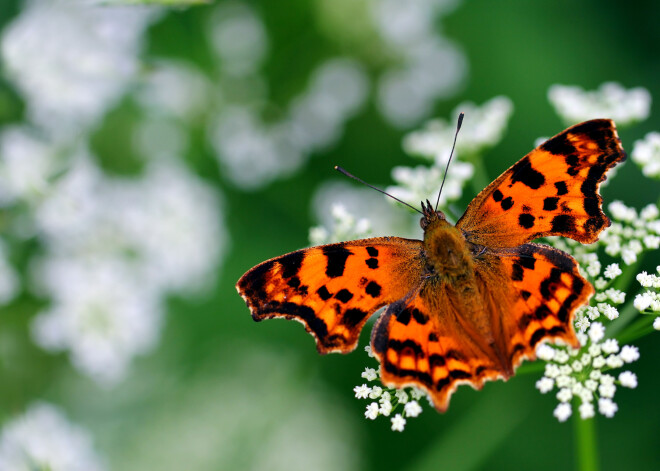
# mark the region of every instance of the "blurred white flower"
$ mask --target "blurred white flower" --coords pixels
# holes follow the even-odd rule
[[[0,435],[0,469],[10,471],[46,470],[53,471],[101,471],[107,469],[93,448],[92,438],[86,430],[68,421],[60,410],[50,404],[39,402],[32,404],[24,414],[11,420],[4,426]]]
[[[192,119],[203,113],[209,105],[209,98],[213,92],[212,85],[204,74],[193,65],[183,61],[157,60],[150,65],[150,69],[141,76],[141,81],[135,95],[136,99],[148,114],[163,114],[177,118],[183,121]]]
[[[548,95],[549,101],[554,107],[559,116],[568,124],[573,124],[590,119],[605,118],[612,119],[621,127],[646,119],[650,114],[651,96],[646,88],[639,87],[627,90],[617,83],[609,82],[602,84],[597,91],[586,91],[576,86],[554,85],[549,88]]]
[[[51,296],[51,306],[34,319],[32,333],[37,344],[50,351],[69,350],[73,365],[100,384],[112,385],[124,378],[133,356],[148,352],[154,345],[159,335],[162,313],[155,293],[142,285],[136,274],[126,265],[117,260],[84,260],[51,258],[42,262],[40,269],[44,283]]]
[[[650,132],[643,139],[635,141],[633,149],[631,154],[632,160],[640,166],[644,175],[651,178],[660,178],[660,132]]]
[[[247,3],[230,2],[222,5],[217,8],[211,19],[209,31],[212,45],[220,60],[220,64],[223,72],[239,77],[255,73],[260,66],[268,50],[268,39],[263,22]]]
[[[323,63],[314,71],[307,90],[294,99],[289,109],[289,118],[293,140],[300,149],[305,152],[311,152],[324,148],[333,143],[341,136],[345,122],[359,111],[366,101],[369,85],[368,79],[364,70],[360,63],[354,60],[346,58],[334,58]]]
[[[465,117],[456,144],[456,155],[477,153],[496,145],[502,138],[513,110],[513,104],[508,97],[497,96],[479,106],[471,102],[464,102],[455,107],[451,114],[453,118],[449,120],[435,119],[428,122],[421,130],[412,132],[405,137],[403,146],[406,153],[435,161],[441,160],[446,162],[450,154],[455,134],[458,115],[464,111]]]
[[[13,126],[5,128],[0,135],[0,206],[22,201],[31,202],[44,198],[51,180],[60,167],[54,144],[38,136],[37,131],[28,127]]]
[[[58,180],[49,197],[37,208],[36,225],[46,250],[40,261],[33,266],[34,275],[42,295],[51,299],[52,305],[35,319],[33,331],[37,344],[52,351],[69,350],[73,364],[84,373],[101,383],[113,385],[123,378],[133,357],[148,351],[158,340],[162,318],[162,299],[170,293],[193,294],[212,285],[217,267],[224,252],[227,238],[220,221],[221,213],[217,193],[179,165],[161,160],[152,162],[143,177],[132,179],[112,179],[103,176],[88,157],[81,151],[72,169]]]
[[[380,0],[371,3],[371,11],[372,21],[385,44],[388,56],[395,56],[397,65],[386,71],[380,78],[378,85],[378,105],[385,118],[392,124],[398,127],[406,127],[429,115],[436,99],[449,97],[457,92],[467,73],[467,60],[460,48],[438,33],[436,23],[438,17],[452,10],[460,2],[453,0],[416,0],[404,3],[393,0]]]
[[[142,33],[154,18],[157,10],[145,7],[98,6],[83,0],[36,0],[28,3],[17,18],[6,27],[2,40],[2,53],[5,69],[25,98],[31,120],[47,129],[67,134],[77,133],[94,125],[122,94],[128,82],[136,73]]]
[[[223,172],[230,180],[243,189],[253,189],[261,187],[277,178],[291,174],[303,164],[304,156],[293,140],[288,126],[279,123],[273,124],[265,124],[251,111],[246,108],[232,107],[224,110],[213,127],[210,138]]]
[[[393,205],[388,202],[389,198],[371,189],[357,186],[348,182],[338,181],[331,181],[323,184],[315,193],[312,199],[311,210],[314,218],[318,220],[320,224],[311,231],[312,235],[311,242],[315,244],[368,237],[389,236],[418,237],[420,233],[417,214],[412,214],[409,209]]]

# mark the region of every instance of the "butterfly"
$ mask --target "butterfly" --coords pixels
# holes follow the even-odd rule
[[[319,353],[354,351],[362,328],[375,310],[387,306],[376,321],[371,334],[371,350],[380,363],[381,381],[391,387],[417,386],[427,391],[437,411],[446,411],[452,393],[460,383],[481,389],[485,381],[510,378],[523,359],[534,360],[537,345],[544,341],[562,342],[576,348],[580,346],[572,324],[576,309],[586,303],[595,290],[579,273],[576,261],[565,252],[531,241],[546,236],[564,236],[586,244],[597,241],[599,233],[611,223],[602,210],[599,185],[606,177],[606,171],[627,158],[612,120],[598,119],[577,124],[546,141],[508,169],[474,198],[455,226],[427,202],[422,204],[423,240],[388,237],[370,238],[307,248],[265,261],[246,272],[236,286],[256,321],[272,318],[299,320],[314,337]]]

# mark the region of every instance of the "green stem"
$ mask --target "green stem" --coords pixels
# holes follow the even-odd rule
[[[595,471],[599,470],[597,443],[596,436],[596,423],[595,418],[587,419],[582,419],[579,414],[575,414],[573,419],[574,423],[576,454],[576,466],[579,471]]]

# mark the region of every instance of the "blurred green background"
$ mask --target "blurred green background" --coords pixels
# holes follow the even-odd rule
[[[142,174],[149,163],[136,143],[136,133],[154,114],[139,98],[140,81],[159,68],[159,61],[180,61],[194,67],[207,81],[203,87],[191,80],[189,92],[201,92],[201,103],[193,114],[162,122],[187,136],[178,156],[188,170],[219,193],[224,254],[213,267],[213,285],[200,294],[165,295],[161,331],[153,349],[133,359],[123,380],[109,386],[99,385],[71,365],[67,353],[49,353],[34,344],[30,331],[33,319],[51,301],[30,289],[29,261],[44,250],[38,236],[8,243],[24,288],[14,300],[0,309],[0,421],[7,422],[39,399],[59,406],[69,420],[87,429],[109,469],[282,469],[411,470],[526,469],[547,470],[575,466],[573,422],[561,423],[552,416],[556,398],[539,394],[533,385],[541,373],[519,375],[506,382],[488,383],[481,392],[459,387],[446,414],[440,415],[428,408],[400,434],[390,430],[389,421],[363,419],[365,403],[352,397],[364,366],[375,366],[360,348],[351,355],[318,356],[312,339],[298,324],[277,321],[255,324],[233,285],[243,272],[261,261],[308,245],[308,229],[322,220],[311,203],[318,188],[328,180],[341,180],[331,168],[339,164],[373,184],[387,186],[392,166],[414,164],[401,148],[402,137],[430,117],[447,117],[457,104],[466,100],[481,103],[499,94],[511,98],[515,109],[503,141],[485,155],[485,166],[492,179],[531,149],[537,137],[554,135],[565,127],[546,99],[549,86],[559,83],[594,89],[607,80],[648,89],[654,98],[660,97],[660,4],[653,2],[584,1],[580,2],[458,1],[432,20],[433,34],[452,42],[466,66],[456,83],[430,100],[427,114],[398,125],[386,117],[378,103],[378,82],[400,59],[380,36],[369,13],[375,0],[315,0],[311,1],[220,3],[161,11],[144,30],[138,70],[125,89],[88,130],[77,129],[76,139],[85,141],[105,174],[121,179]],[[368,80],[364,102],[345,117],[336,138],[326,145],[313,146],[288,174],[250,183],[249,167],[237,181],[217,155],[210,130],[224,110],[239,103],[252,108],[265,123],[277,123],[309,84],[316,68],[333,57],[348,57],[358,62]],[[617,393],[618,414],[613,418],[596,417],[601,469],[657,469],[660,462],[657,358],[660,351],[656,333],[636,341],[642,357],[632,368],[639,377],[639,388]],[[212,43],[214,21],[237,5],[247,9],[262,23],[267,42],[256,73],[227,75]],[[602,192],[606,201],[617,199],[637,208],[659,199],[658,185],[646,179],[631,161]],[[24,96],[11,73],[0,80],[0,125],[8,127],[28,120]],[[650,119],[619,132],[628,152],[635,140],[660,127],[660,117],[653,106]],[[21,1],[5,0],[0,5],[0,29],[12,25],[27,7]],[[643,259],[651,271],[660,260],[656,252]],[[3,222],[13,218],[10,207],[2,209]],[[361,347],[367,343],[368,333],[362,333]],[[466,194],[462,206],[474,195]]]

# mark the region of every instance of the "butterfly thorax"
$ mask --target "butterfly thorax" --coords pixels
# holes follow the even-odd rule
[[[427,263],[440,280],[452,282],[471,277],[473,273],[473,261],[470,248],[461,231],[447,221],[441,213],[438,217],[427,222],[424,234],[424,242],[427,259]]]

